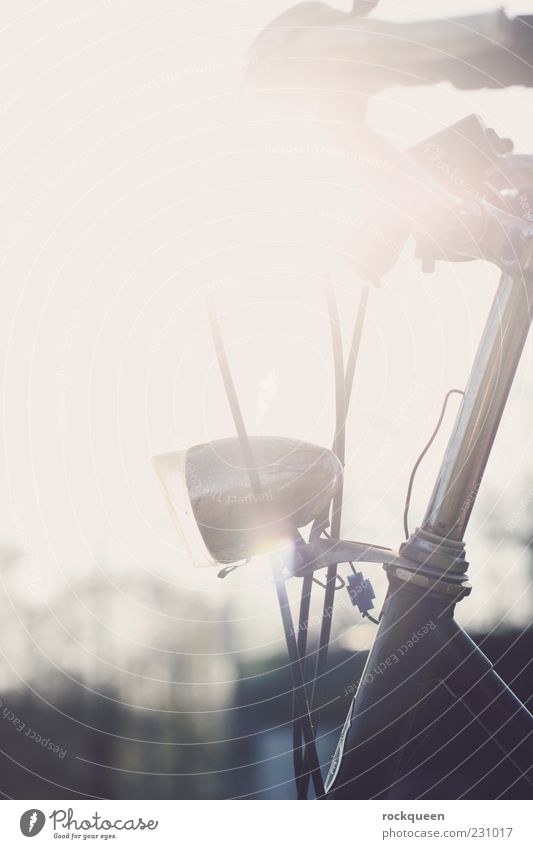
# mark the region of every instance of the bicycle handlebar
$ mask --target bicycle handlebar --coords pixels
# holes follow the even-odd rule
[[[302,3],[280,16],[261,33],[252,48],[248,81],[258,82],[260,90],[288,91],[298,99],[307,96],[325,103],[325,110],[336,109],[335,94],[344,96],[352,112],[347,122],[346,115],[324,113],[324,126],[353,127],[355,156],[365,189],[365,220],[373,224],[363,230],[361,242],[353,247],[360,273],[368,279],[385,273],[393,265],[408,236],[415,234],[424,260],[486,259],[508,270],[516,262],[529,268],[533,230],[526,211],[509,202],[512,190],[533,188],[533,158],[513,155],[511,141],[500,138],[474,115],[406,152],[399,151],[359,121],[356,115],[371,94],[388,85],[427,85],[446,79],[454,84],[473,87],[508,85],[514,83],[533,85],[533,51],[529,37],[533,17],[508,18],[503,10],[455,19],[394,23],[360,16],[377,4],[358,0],[353,11],[345,14],[322,3]],[[443,136],[450,166],[420,155],[420,148],[441,144]],[[338,89],[330,84],[332,73],[344,83]],[[457,160],[461,164],[459,186],[454,180]],[[357,76],[357,86],[347,90],[346,81]]]
[[[501,10],[454,18],[401,22],[393,22],[365,16],[378,4],[359,1],[349,13],[333,9],[325,3],[311,2],[298,4],[274,20],[259,36],[251,51],[258,63],[290,57],[342,62],[344,78],[357,76],[359,83],[365,79],[374,90],[393,85],[426,85],[447,81],[459,88],[497,88],[510,85],[533,86],[533,47],[531,37],[532,16],[509,17]]]

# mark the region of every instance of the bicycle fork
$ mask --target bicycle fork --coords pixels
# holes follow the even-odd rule
[[[390,583],[378,631],[349,713],[326,782],[326,798],[386,798],[394,786],[410,737],[417,705],[440,683],[465,706],[525,778],[533,785],[533,716],[498,676],[489,660],[454,620],[455,605],[470,592],[463,538],[531,323],[533,280],[519,272],[503,274],[478,347],[467,385],[423,523],[400,548],[398,559],[386,565]]]

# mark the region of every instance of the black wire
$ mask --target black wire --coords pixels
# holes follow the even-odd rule
[[[282,622],[290,661],[290,666],[293,685],[294,713],[299,722],[305,745],[305,760],[308,765],[317,798],[323,798],[325,792],[318,757],[310,709],[306,693],[305,682],[295,635],[287,592],[282,570],[276,556],[271,558]],[[252,490],[256,496],[260,496],[261,484],[257,466],[254,460],[253,452],[236,392],[215,309],[212,303],[208,302],[212,335],[217,359],[232,416],[237,432],[243,456],[245,460]],[[296,784],[299,798],[306,799],[308,781],[298,777]]]
[[[260,497],[261,485],[257,466],[255,462],[251,445],[238,399],[222,337],[215,309],[212,301],[208,300],[207,304],[211,327],[211,331],[218,363],[234,423],[249,476],[252,490],[256,496]]]
[[[308,777],[305,773],[305,751],[302,733],[302,725],[298,714],[297,701],[293,690],[292,706],[293,716],[293,763],[298,799],[305,799],[307,795]],[[312,572],[303,577],[298,624],[298,633],[297,646],[301,664],[304,683],[306,685],[305,670],[305,664],[310,607],[313,582]]]
[[[337,592],[345,587],[346,583],[342,577],[337,573],[335,584],[335,592]],[[314,576],[313,575],[312,581],[325,590],[327,588],[327,584],[324,583]]]
[[[335,396],[335,433],[333,443],[333,449],[344,470],[345,460],[347,402],[346,383],[344,371],[342,340],[339,315],[334,291],[331,285],[327,285],[326,289],[330,326],[334,368]],[[340,532],[343,498],[343,478],[341,478],[340,484],[333,498],[330,535],[335,539],[340,538]]]
[[[365,285],[361,293],[349,352],[347,361],[345,383],[345,399],[346,415],[350,404],[356,365],[360,348],[370,289],[370,286]]]
[[[331,286],[326,284],[326,292],[333,352],[336,407],[336,418],[333,450],[340,461],[344,471],[345,459],[345,438],[347,413],[352,391],[353,382],[361,341],[369,294],[369,287],[365,286],[360,295],[358,310],[354,326],[345,375],[344,370],[342,340],[339,317],[335,296]],[[315,707],[317,682],[321,681],[326,672],[328,652],[331,633],[332,616],[337,577],[337,564],[333,564],[327,569],[319,644],[316,658],[311,697],[312,721],[316,733],[319,724],[320,710]],[[333,499],[331,518],[331,536],[335,539],[340,537],[343,497],[343,481]],[[308,752],[304,752],[304,763]]]
[[[464,391],[457,389],[451,389],[446,394],[438,421],[434,430],[428,442],[419,456],[412,470],[410,477],[406,496],[403,519],[405,538],[409,539],[408,516],[411,498],[415,475],[421,462],[428,451],[437,435],[443,420],[449,398],[453,394],[457,394],[464,395]]]
[[[362,618],[366,618],[372,622],[373,624],[378,625],[380,624],[378,619],[377,619],[367,612],[362,613]]]
[[[344,469],[345,453],[346,392],[343,358],[342,342],[339,317],[335,295],[332,286],[326,283],[326,294],[328,309],[333,353],[336,409],[335,432],[333,443],[333,450]],[[334,600],[337,571],[337,564],[330,564],[327,569],[322,618],[318,649],[315,665],[315,673],[311,694],[311,704],[314,705],[316,684],[325,669],[331,632],[332,612]],[[331,536],[336,539],[340,537],[340,530],[343,494],[343,481],[342,479],[333,499],[331,517]]]
[[[366,285],[361,291],[357,313],[353,331],[345,375],[344,370],[342,343],[339,315],[335,295],[331,285],[326,285],[326,294],[328,307],[333,354],[336,407],[336,420],[333,450],[340,461],[344,470],[345,463],[346,423],[348,408],[351,398],[353,382],[362,336],[370,288]],[[337,576],[337,565],[333,564],[327,569],[323,609],[322,623],[315,669],[314,685],[312,690],[311,703],[315,704],[315,685],[325,672],[330,637]],[[330,536],[334,539],[340,538],[343,497],[343,481],[333,499],[331,521]],[[318,724],[318,713],[315,719],[315,728]]]
[[[271,556],[279,604],[290,663],[296,712],[305,744],[305,768],[309,768],[317,798],[324,798],[325,790],[321,773],[316,746],[315,735],[311,717],[311,711],[307,698],[304,677],[296,640],[285,581],[276,555]],[[305,799],[307,795],[307,784],[308,776],[304,774],[296,783],[299,799]]]

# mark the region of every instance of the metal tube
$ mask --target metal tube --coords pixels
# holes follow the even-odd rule
[[[510,389],[527,337],[531,321],[531,299],[533,287],[531,278],[514,278],[503,274],[481,339],[460,409],[422,525],[422,530],[453,540],[462,540],[503,412]]]

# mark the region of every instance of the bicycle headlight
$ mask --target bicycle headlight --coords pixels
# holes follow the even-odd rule
[[[342,479],[342,467],[335,455],[328,449],[290,438],[251,436],[250,441],[261,484],[260,491],[253,491],[238,438],[223,439],[195,446],[186,450],[157,455],[153,461],[172,515],[181,533],[184,548],[196,566],[233,563],[274,550],[295,537],[295,530],[327,515],[332,498]]]

